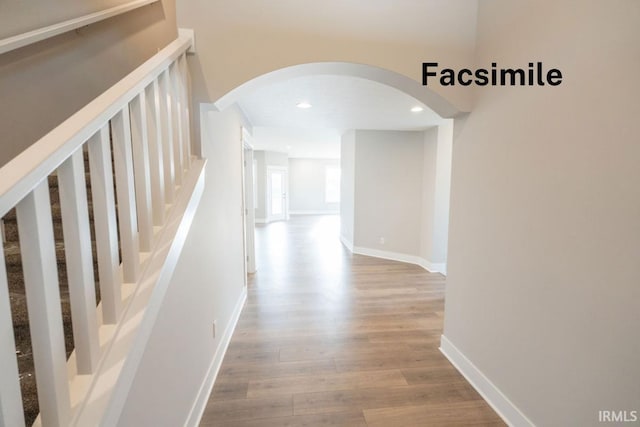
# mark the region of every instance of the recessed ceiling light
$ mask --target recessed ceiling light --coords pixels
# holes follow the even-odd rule
[[[298,108],[305,109],[311,108],[312,106],[309,102],[303,101],[301,102],[300,102],[296,105]]]
[[[414,106],[410,111],[415,113],[422,112],[424,110],[423,107],[419,106]]]

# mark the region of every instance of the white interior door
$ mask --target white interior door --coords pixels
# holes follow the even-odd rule
[[[268,216],[270,221],[283,220],[287,218],[287,178],[286,169],[276,168],[269,167],[267,171],[268,201]]]

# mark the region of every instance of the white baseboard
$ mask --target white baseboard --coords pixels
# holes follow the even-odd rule
[[[341,240],[346,247],[354,253],[362,255],[385,259],[408,263],[420,266],[426,270],[433,273],[437,272],[446,275],[446,263],[433,263],[418,256],[394,252],[355,246],[351,242],[345,241],[344,237],[341,236]]]
[[[347,238],[341,235],[340,238],[340,240],[342,243],[350,252],[354,252],[354,250],[353,243],[350,241],[346,239]]]
[[[430,272],[438,272],[446,276],[446,263],[433,263],[425,259],[421,258],[418,259],[420,259],[420,263],[418,264],[426,270]]]
[[[355,246],[353,248],[353,252],[357,254],[380,258],[397,261],[414,264],[417,265],[421,265],[421,258],[417,256],[406,254],[363,247]]]
[[[237,303],[232,314],[230,321],[221,339],[212,361],[205,376],[184,426],[187,427],[197,427],[200,422],[213,387],[234,331],[247,298],[247,290],[244,286],[242,294]]]
[[[339,211],[335,210],[306,210],[302,211],[290,211],[289,213],[292,215],[336,215],[340,213]]]
[[[509,426],[526,427],[534,427],[533,423],[502,393],[500,389],[485,376],[446,336],[442,335],[441,340],[440,350],[456,368],[497,413]]]
[[[264,218],[255,218],[254,220],[255,224],[266,224],[267,222],[268,221]]]

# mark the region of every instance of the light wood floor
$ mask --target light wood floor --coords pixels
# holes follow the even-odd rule
[[[257,228],[257,256],[258,272],[250,279],[247,304],[243,311],[204,414],[201,426],[390,426],[481,425],[485,426],[504,425],[497,415],[453,367],[438,350],[442,328],[445,278],[412,265],[351,254],[343,248],[338,239],[339,221],[335,216],[299,217]]]

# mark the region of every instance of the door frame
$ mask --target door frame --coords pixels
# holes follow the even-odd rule
[[[245,275],[256,273],[255,248],[255,217],[254,192],[258,189],[254,189],[253,168],[254,150],[251,135],[247,129],[243,127],[242,132],[242,195],[243,237]]]

